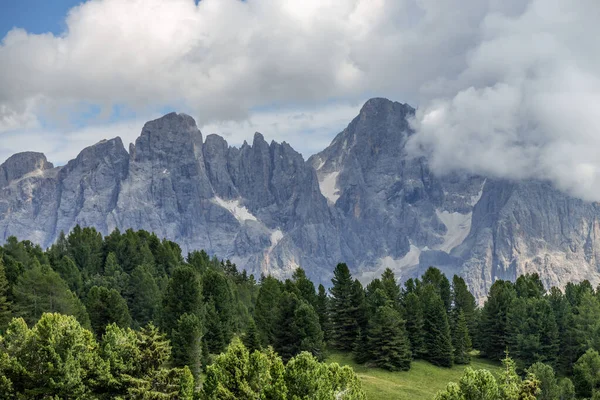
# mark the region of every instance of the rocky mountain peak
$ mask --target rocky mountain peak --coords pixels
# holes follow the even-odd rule
[[[28,174],[35,171],[41,171],[53,168],[53,164],[47,161],[46,157],[43,153],[35,152],[23,152],[12,155],[4,163],[0,165],[0,188],[7,185],[14,180],[19,179]]]

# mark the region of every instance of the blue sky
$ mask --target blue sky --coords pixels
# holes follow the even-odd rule
[[[42,33],[51,32],[55,34],[61,34],[65,29],[65,17],[69,9],[81,3],[81,0],[0,0],[0,36],[4,37],[8,31],[15,27],[19,28],[23,28],[32,33]]]

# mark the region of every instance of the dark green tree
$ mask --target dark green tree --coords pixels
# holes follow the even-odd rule
[[[202,328],[200,319],[197,315],[184,313],[179,318],[176,326],[171,333],[172,357],[173,366],[178,367],[188,366],[196,379],[200,375],[201,360],[202,356],[201,352],[202,342]]]
[[[174,271],[169,281],[163,298],[162,319],[162,328],[170,334],[177,326],[177,322],[183,314],[189,314],[201,316],[203,312],[202,290],[200,281],[194,270],[188,266],[178,266]]]
[[[429,267],[426,271],[421,278],[422,285],[431,284],[436,290],[436,291],[442,300],[446,311],[450,313],[452,302],[452,296],[450,283],[447,277],[438,269],[434,267]]]
[[[393,302],[388,303],[390,304],[379,307],[368,323],[367,338],[367,343],[370,362],[375,366],[392,371],[404,370],[405,371],[410,369],[412,356],[409,342],[403,321],[399,312],[393,306]]]
[[[205,339],[209,347],[210,352],[217,354],[222,352],[230,342],[235,331],[236,305],[233,285],[224,274],[213,269],[209,269],[203,274],[201,279],[202,285],[202,291],[204,302],[207,306],[207,317],[205,321],[206,328]]]
[[[306,273],[302,268],[297,268],[294,272],[292,278],[294,283],[299,291],[300,297],[310,304],[311,306],[316,307],[317,305],[317,296],[313,282],[307,278]]]
[[[557,400],[561,399],[561,390],[553,368],[549,365],[537,362],[530,366],[526,371],[529,374],[533,374],[540,382],[540,392],[536,398],[540,400]]]
[[[452,334],[452,342],[454,350],[454,362],[457,364],[470,364],[470,353],[472,344],[467,325],[464,312],[462,310],[458,312],[458,316],[456,320]]]
[[[14,308],[16,315],[23,317],[28,324],[32,325],[46,312],[55,312],[67,315],[74,315],[82,325],[88,327],[90,326],[89,318],[84,306],[74,293],[70,291],[67,285],[59,275],[48,266],[41,266],[38,264],[30,269],[26,270],[13,288],[14,304]]]
[[[544,286],[538,274],[536,272],[531,274],[520,275],[515,282],[515,288],[517,297],[522,298],[540,298],[544,295],[545,291]]]
[[[120,327],[128,327],[131,323],[131,317],[126,302],[116,290],[103,287],[94,286],[89,290],[86,300],[86,307],[89,315],[91,326],[96,335],[99,337],[103,334],[106,326],[111,323],[114,323]]]
[[[482,352],[489,358],[498,360],[502,359],[509,344],[508,341],[509,333],[508,316],[511,305],[516,297],[516,293],[513,284],[507,281],[498,280],[490,287],[490,292],[483,308],[479,332],[485,340],[482,340],[481,347]]]
[[[424,358],[426,351],[425,344],[424,321],[422,305],[418,295],[414,292],[410,292],[404,296],[404,306],[406,322],[406,330],[410,342],[412,354],[414,358]]]
[[[578,396],[587,398],[591,397],[594,392],[600,389],[600,355],[596,350],[590,349],[578,359],[573,368],[573,382]]]
[[[329,305],[329,299],[326,292],[324,287],[321,283],[318,288],[318,292],[317,297],[315,310],[319,317],[319,323],[323,331],[324,335],[324,341],[327,342],[330,336],[330,328]]]
[[[454,357],[450,329],[446,309],[437,289],[431,284],[426,284],[423,289],[420,298],[423,305],[424,325],[424,334],[426,354],[424,358],[433,364],[446,367],[452,367]]]
[[[392,303],[393,307],[400,311],[401,290],[398,284],[395,276],[393,272],[390,268],[386,268],[381,277],[381,282],[384,290],[387,296]]]
[[[312,306],[303,299],[295,310],[293,326],[296,332],[297,339],[299,343],[296,353],[307,351],[315,357],[321,361],[324,357],[324,335],[320,325],[318,315]]]
[[[281,296],[281,286],[278,280],[270,276],[262,279],[256,302],[254,313],[254,318],[260,333],[262,345],[265,346],[272,345],[275,340],[275,334],[278,328],[276,324],[279,313],[278,309]]]
[[[250,318],[247,328],[243,336],[243,342],[246,347],[250,353],[252,353],[257,350],[261,351],[261,341],[259,333],[255,322],[253,318]]]
[[[59,273],[61,277],[67,284],[71,291],[79,295],[82,295],[83,287],[83,282],[81,273],[78,268],[74,261],[68,256],[63,256],[54,267],[54,270]]]
[[[92,227],[88,227],[82,228],[78,225],[72,229],[67,238],[69,252],[70,256],[84,276],[88,277],[102,272],[102,261],[103,239],[101,234]]]
[[[0,332],[3,332],[10,320],[12,314],[11,309],[11,304],[8,298],[8,294],[9,290],[8,281],[5,274],[4,264],[2,259],[0,256]]]
[[[150,266],[141,265],[134,269],[131,274],[126,292],[126,297],[131,316],[136,323],[140,326],[144,325],[152,321],[158,321],[160,314],[160,304],[161,292],[151,272]]]
[[[334,271],[334,276],[332,280],[330,308],[331,324],[331,346],[339,350],[350,351],[353,349],[355,341],[358,335],[359,327],[358,323],[356,319],[357,309],[354,303],[354,282],[346,264],[341,263],[337,265]]]

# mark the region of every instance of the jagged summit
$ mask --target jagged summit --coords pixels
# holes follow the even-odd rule
[[[54,168],[41,153],[28,152],[16,154],[0,165],[0,240],[13,235],[48,247],[62,230],[67,232],[76,225],[93,226],[105,235],[115,229],[145,229],[180,243],[184,251],[203,249],[222,258],[228,258],[257,276],[262,273],[284,277],[301,265],[314,280],[328,285],[333,265],[345,261],[363,283],[377,276],[386,268],[392,268],[400,279],[419,274],[431,264],[449,274],[460,273],[477,296],[483,296],[496,278],[512,279],[523,272],[539,272],[547,286],[588,278],[595,286],[600,279],[600,205],[575,199],[537,182],[514,182],[456,174],[440,177],[432,173],[427,159],[409,154],[406,145],[412,132],[408,119],[416,112],[411,106],[381,98],[367,100],[360,112],[327,148],[305,161],[288,143],[266,142],[262,134],[255,132],[251,146],[246,141],[240,148],[229,146],[225,139],[212,133],[204,140],[192,117],[174,112],[145,124],[128,155],[120,138],[105,140],[86,148],[65,166]]]
[[[53,164],[47,161],[46,157],[43,153],[35,152],[22,152],[13,155],[7,159],[4,163],[0,165],[0,187],[4,187],[12,181],[21,178],[27,174],[36,171],[41,171],[53,168]]]

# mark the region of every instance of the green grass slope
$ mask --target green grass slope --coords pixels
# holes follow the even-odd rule
[[[391,372],[380,369],[367,367],[354,363],[351,354],[337,353],[331,353],[326,362],[336,362],[342,365],[350,365],[362,380],[364,390],[369,400],[431,400],[438,391],[445,388],[448,382],[459,380],[466,366],[456,366],[450,369],[437,367],[427,362],[419,360],[412,363],[411,370],[407,372]],[[500,368],[498,364],[479,358],[473,357],[470,367],[477,369],[488,369],[496,375]]]

